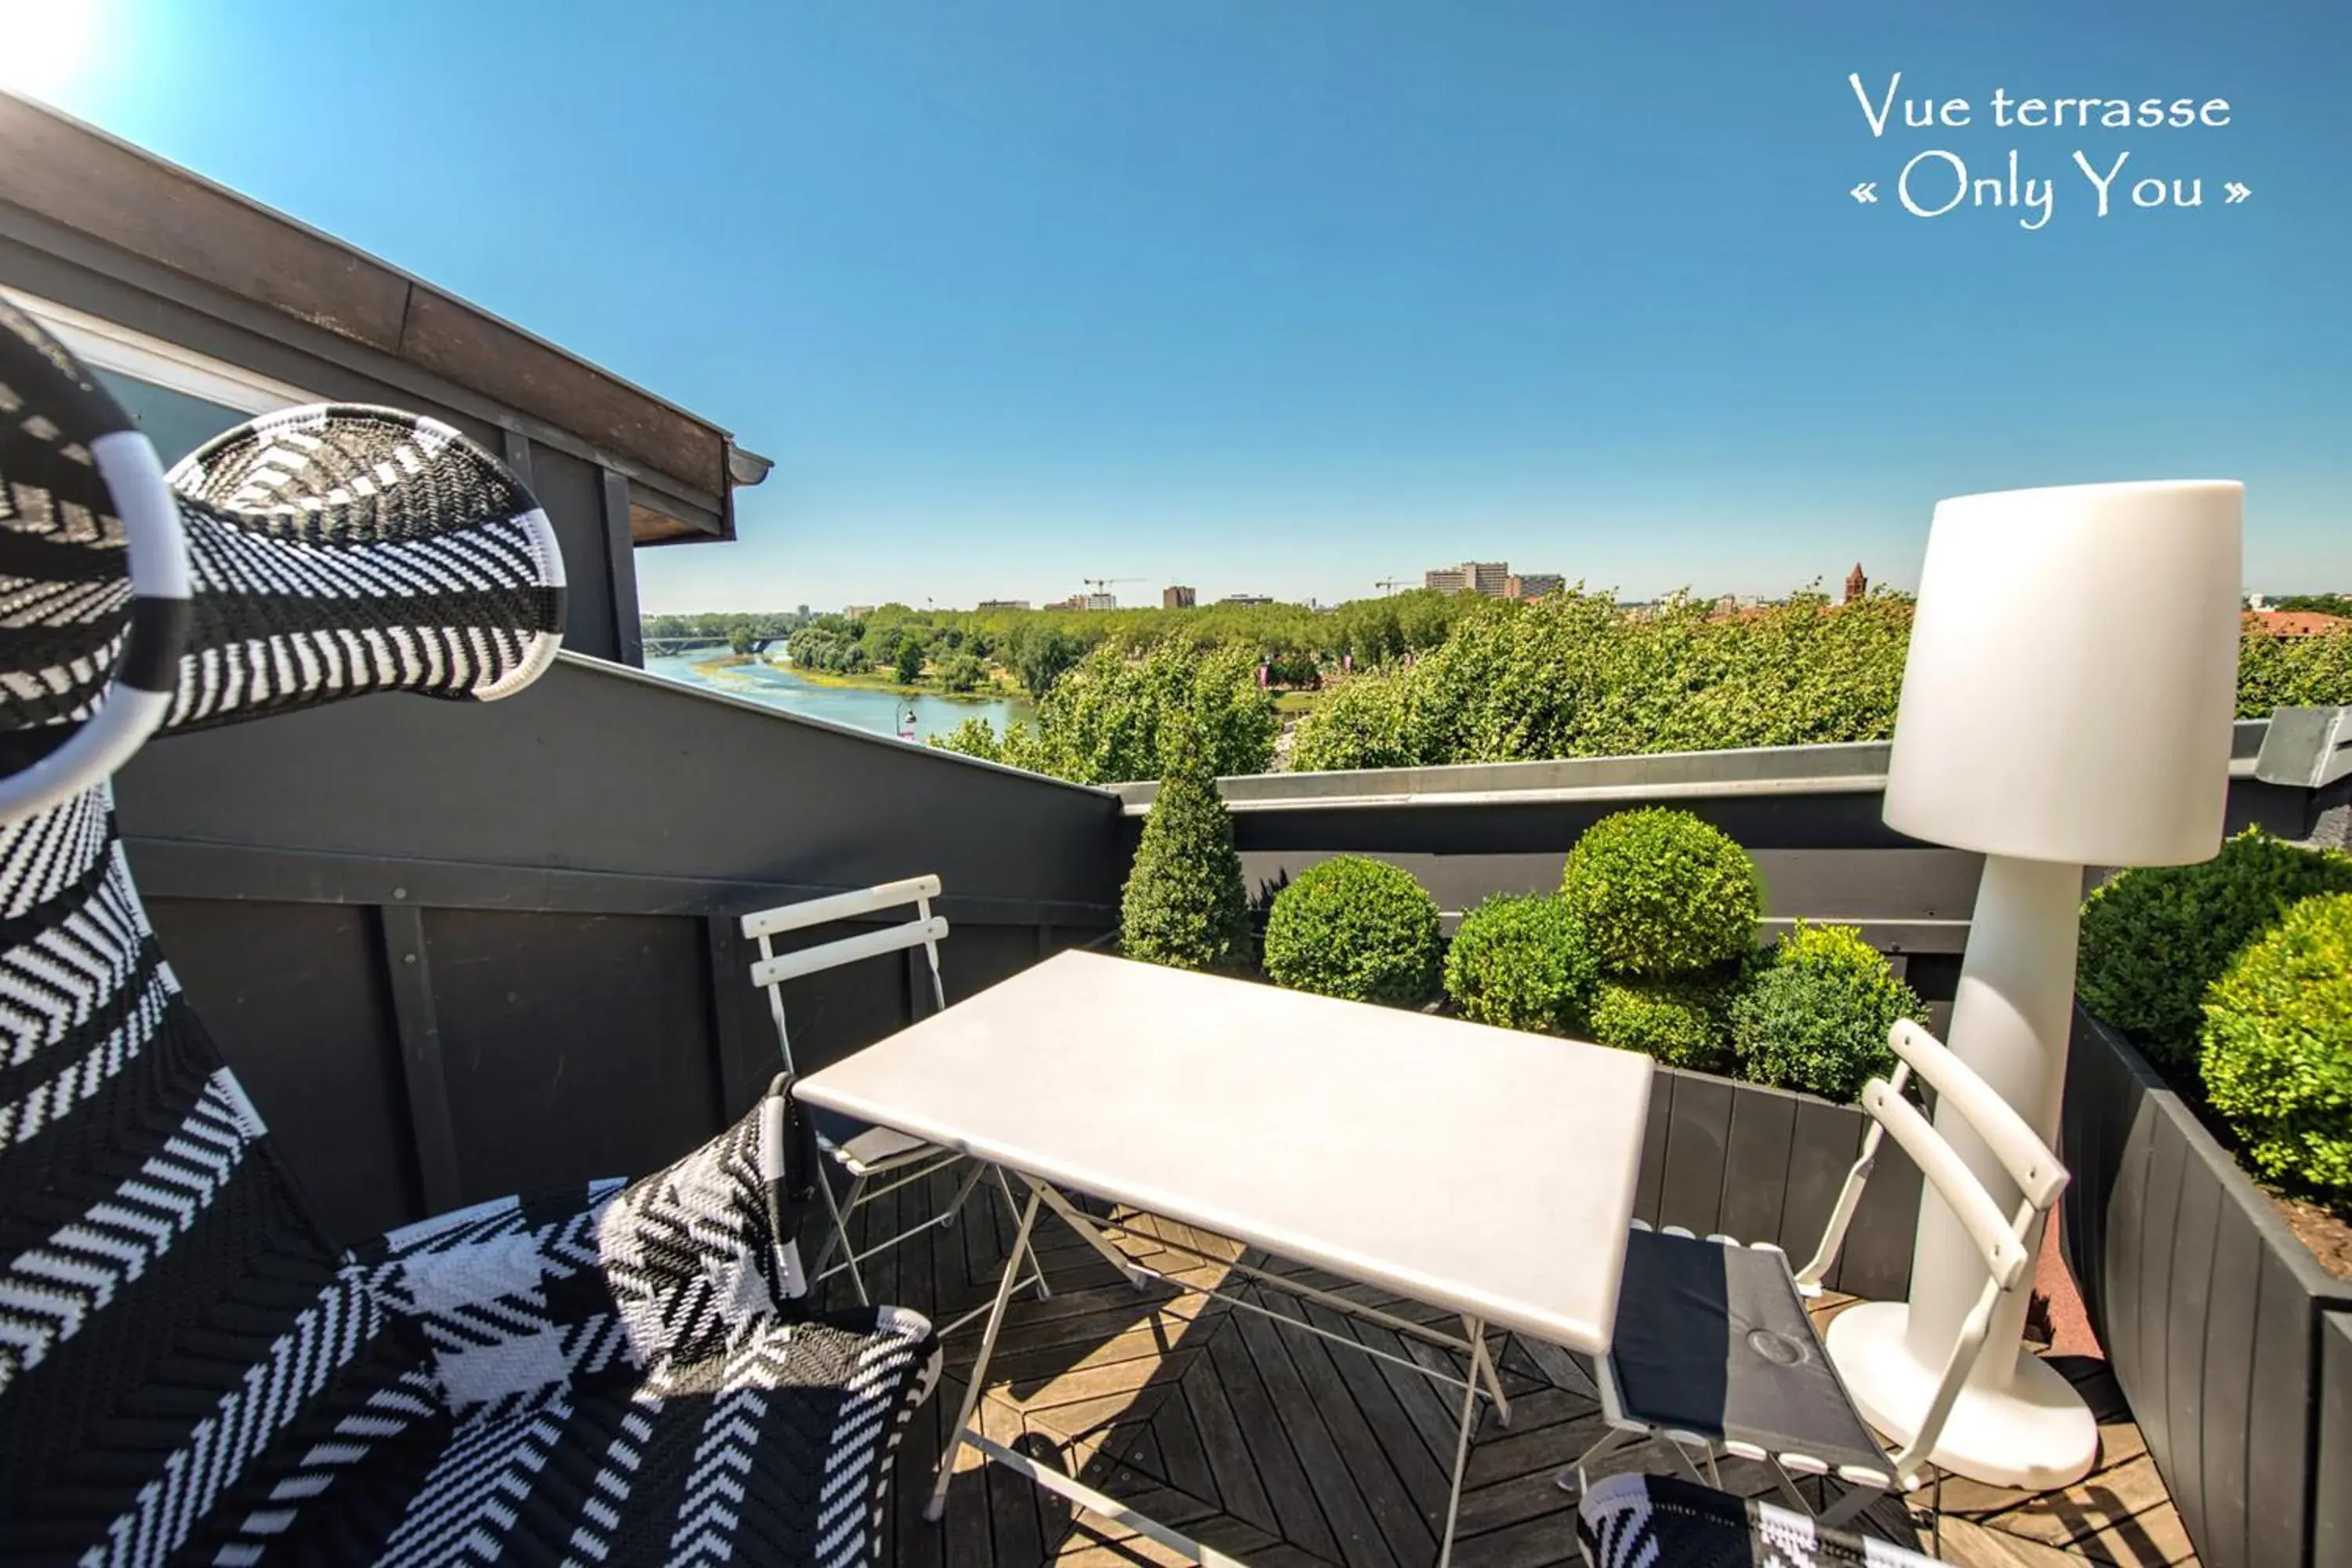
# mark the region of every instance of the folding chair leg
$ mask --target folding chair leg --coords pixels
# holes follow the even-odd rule
[[[845,1214],[855,1210],[866,1180],[862,1176],[853,1179],[845,1204],[836,1204],[828,1175],[820,1171],[817,1185],[824,1196],[833,1232],[809,1272],[813,1280],[824,1277],[825,1263],[836,1244],[841,1247],[851,1280],[861,1305],[872,1305],[859,1268],[855,1247],[846,1229]]]
[[[1553,1474],[1558,1489],[1580,1497],[1588,1486],[1587,1472],[1590,1467],[1627,1448],[1643,1446],[1654,1440],[1654,1435],[1611,1427],[1570,1465],[1563,1467]]]

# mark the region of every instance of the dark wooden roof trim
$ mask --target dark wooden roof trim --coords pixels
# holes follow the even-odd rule
[[[392,357],[563,430],[676,482],[684,494],[715,496],[731,514],[732,443],[727,432],[545,342],[317,231],[85,124],[20,98],[0,91],[0,200],[247,300]]]

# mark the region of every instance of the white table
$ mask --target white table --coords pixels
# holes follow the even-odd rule
[[[1030,1191],[958,1420],[957,1437],[1082,1506],[1119,1520],[1202,1563],[1231,1561],[982,1435],[971,1421],[999,1329],[1041,1205],[1053,1209],[1138,1284],[1166,1278],[1133,1263],[1061,1191],[1087,1193],[1461,1314],[1460,1341],[1385,1316],[1388,1325],[1448,1344],[1470,1357],[1464,1388],[1463,1415],[1440,1564],[1448,1561],[1464,1463],[1480,1395],[1508,1414],[1485,1340],[1488,1328],[1514,1331],[1592,1354],[1608,1348],[1644,1132],[1653,1064],[1637,1054],[1068,951],[799,1082],[800,1098],[1017,1172]],[[941,1458],[930,1517],[942,1506],[958,1444]],[[1332,1296],[1327,1304],[1381,1317]]]

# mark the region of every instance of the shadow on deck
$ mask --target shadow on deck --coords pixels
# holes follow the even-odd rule
[[[1198,1296],[1129,1286],[1067,1227],[1041,1214],[1036,1242],[1053,1295],[1017,1294],[1008,1312],[980,1413],[985,1433],[1257,1568],[1421,1568],[1434,1562],[1454,1449],[1452,1392],[1400,1367]],[[1086,1512],[965,1450],[939,1526],[921,1518],[942,1442],[966,1386],[982,1332],[978,1321],[950,1338],[940,1394],[915,1417],[900,1452],[889,1505],[886,1561],[909,1568],[1114,1568],[1183,1561],[1130,1529]],[[2055,1363],[2085,1392],[2103,1422],[2101,1468],[2074,1489],[2037,1497],[1952,1479],[1943,1485],[1942,1558],[1975,1568],[2040,1568],[2085,1561],[2141,1568],[2195,1562],[2179,1521],[2104,1363],[2066,1357]],[[1579,1357],[1511,1336],[1500,1362],[1514,1418],[1507,1428],[1486,1413],[1469,1458],[1454,1560],[1460,1568],[1526,1568],[1578,1563],[1572,1500],[1551,1479],[1601,1434],[1601,1414]],[[952,1226],[933,1227],[865,1265],[873,1294],[948,1321],[991,1300],[1015,1224],[984,1192]],[[1246,1282],[1224,1268],[1135,1237],[1124,1243],[1139,1260],[1199,1285],[1242,1289],[1266,1308],[1458,1374],[1460,1363],[1432,1345]],[[861,1208],[855,1229],[880,1237],[938,1210],[953,1192],[950,1171]],[[1450,1315],[1301,1268],[1297,1279],[1414,1321],[1445,1322]],[[1909,1518],[1893,1502],[1873,1510],[1868,1529],[1925,1550],[1934,1542],[1925,1492]],[[1139,1216],[1138,1229],[1230,1260],[1243,1256],[1235,1244]],[[1724,1471],[1725,1485],[1754,1496],[1770,1489],[1762,1468],[1734,1461]],[[828,1303],[855,1300],[838,1275],[827,1286]],[[1847,1303],[1835,1298],[1818,1310],[1824,1320]]]

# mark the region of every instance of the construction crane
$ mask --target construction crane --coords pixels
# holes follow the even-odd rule
[[[1382,589],[1384,597],[1396,587],[1407,585],[1412,581],[1407,578],[1399,578],[1391,576],[1379,580],[1375,585]]]
[[[1099,597],[1107,602],[1099,607],[1109,608],[1116,603],[1108,590],[1113,584],[1145,580],[1139,577],[1127,576],[1082,577],[1082,580],[1093,592],[1088,595],[1089,599]],[[1092,608],[1098,607],[1089,603],[1087,607]]]

